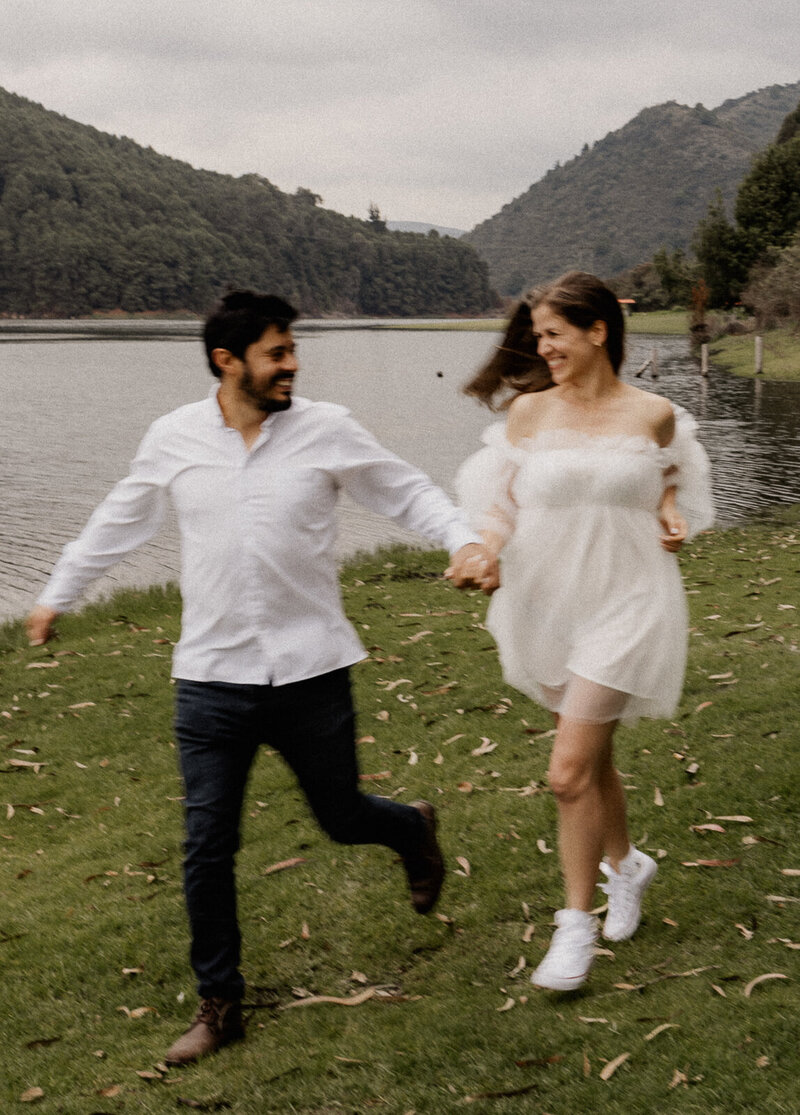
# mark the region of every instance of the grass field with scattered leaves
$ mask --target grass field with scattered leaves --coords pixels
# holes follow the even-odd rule
[[[545,781],[552,727],[545,713],[502,682],[480,594],[460,594],[440,577],[444,557],[426,552],[388,552],[350,564],[341,572],[344,603],[370,654],[354,671],[363,787],[407,801],[426,796],[439,808],[448,875],[438,911],[422,919],[408,905],[402,867],[386,849],[337,847],[317,831],[296,788],[267,742],[254,770],[245,813],[239,876],[249,1023],[247,1040],[192,1068],[167,1070],[160,1058],[195,1009],[180,882],[181,804],[171,724],[170,650],[179,630],[179,601],[175,591],[130,592],[62,620],[57,643],[29,649],[19,625],[0,629],[0,969],[2,973],[0,1111],[71,1115],[227,1111],[249,1115],[508,1113],[782,1113],[796,1115],[799,1030],[800,866],[797,778],[800,570],[800,513],[795,509],[746,528],[703,534],[680,558],[691,608],[690,656],[683,702],[673,722],[645,722],[619,732],[617,758],[627,789],[632,837],[661,862],[635,939],[601,949],[587,987],[569,995],[536,990],[528,978],[547,947],[561,895],[553,801]]]

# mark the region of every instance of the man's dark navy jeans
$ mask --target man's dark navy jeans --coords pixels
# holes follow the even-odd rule
[[[239,847],[240,818],[248,776],[259,746],[265,744],[278,751],[293,771],[320,825],[336,841],[348,844],[380,843],[403,855],[417,846],[424,823],[417,809],[379,796],[359,793],[355,741],[355,719],[347,668],[279,687],[178,680],[175,727],[185,788],[186,832],[184,884],[192,940],[191,959],[201,998],[241,999],[245,983],[239,971],[240,935],[237,917],[234,860]]]

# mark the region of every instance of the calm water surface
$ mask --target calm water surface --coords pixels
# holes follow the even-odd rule
[[[148,424],[158,415],[204,395],[213,383],[193,327],[180,326],[178,336],[145,340],[122,325],[123,339],[73,335],[49,322],[49,334],[5,335],[0,340],[0,419],[2,520],[0,524],[0,620],[24,615],[44,583],[63,545],[78,533],[93,508],[125,471]],[[462,383],[485,358],[498,338],[492,333],[413,331],[302,325],[297,330],[301,368],[296,389],[301,395],[343,403],[389,447],[424,469],[449,492],[458,464],[479,445],[480,432],[493,419],[489,412],[458,392]],[[719,522],[726,525],[743,520],[773,503],[800,502],[800,385],[740,380],[715,372],[701,379],[684,338],[630,337],[627,377],[657,348],[660,376],[636,380],[640,386],[659,391],[695,414],[712,461]],[[178,566],[178,539],[170,521],[155,540],[95,584],[92,597],[105,594],[117,587],[175,580]],[[381,518],[345,502],[341,512],[339,552],[343,556],[391,541],[419,541]]]

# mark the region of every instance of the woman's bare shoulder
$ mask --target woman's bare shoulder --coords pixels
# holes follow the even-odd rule
[[[636,404],[644,420],[659,444],[663,446],[669,444],[674,434],[675,420],[673,405],[668,398],[631,386],[631,391],[635,393]]]
[[[512,444],[516,444],[521,440],[534,432],[550,400],[546,398],[547,392],[527,392],[519,395],[513,400],[508,409],[507,422],[507,435]]]

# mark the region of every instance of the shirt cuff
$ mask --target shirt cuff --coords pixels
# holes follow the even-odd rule
[[[470,544],[474,544],[483,545],[483,540],[480,535],[467,526],[455,525],[448,531],[447,540],[447,548],[451,557],[464,546]]]

